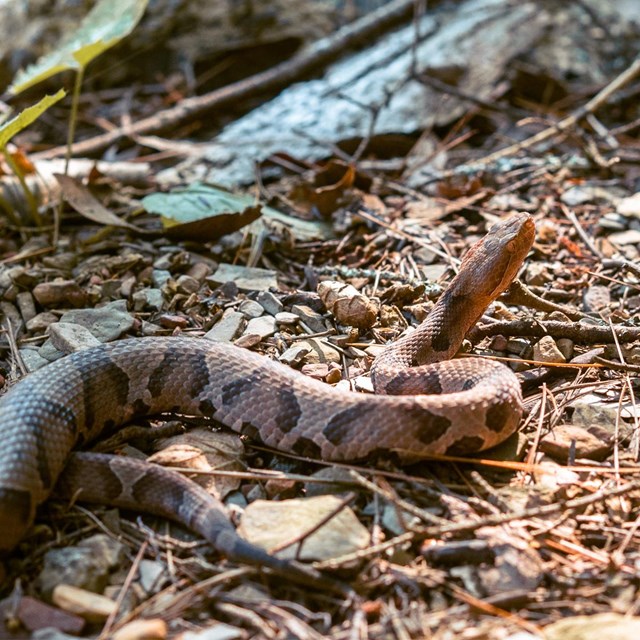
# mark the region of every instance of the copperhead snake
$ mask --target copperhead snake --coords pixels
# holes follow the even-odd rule
[[[0,399],[0,552],[14,549],[32,525],[37,507],[49,496],[66,465],[57,489],[69,497],[80,491],[80,499],[160,514],[175,519],[204,536],[217,550],[235,560],[266,567],[296,580],[323,579],[306,566],[280,560],[240,538],[227,518],[224,507],[194,483],[176,473],[139,460],[88,453],[70,454],[72,450],[137,417],[169,412],[213,417],[223,425],[275,449],[327,460],[362,460],[378,453],[394,451],[413,459],[439,454],[472,452],[493,447],[516,430],[522,413],[521,390],[516,376],[501,363],[477,358],[452,359],[469,328],[474,325],[489,304],[512,282],[533,242],[535,226],[528,214],[517,214],[497,224],[467,252],[459,272],[426,319],[416,330],[392,344],[373,362],[372,375],[376,395],[338,391],[256,353],[227,344],[185,337],[127,339],[76,352],[26,376]]]

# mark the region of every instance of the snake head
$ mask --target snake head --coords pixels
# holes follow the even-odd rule
[[[533,243],[535,235],[535,225],[531,216],[526,213],[518,213],[493,225],[485,236],[468,251],[461,264],[459,276],[464,276],[466,287],[487,305],[508,287],[515,277]]]

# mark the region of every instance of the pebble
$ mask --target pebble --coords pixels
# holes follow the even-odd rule
[[[362,525],[349,507],[345,507],[316,530],[313,530],[331,514],[335,514],[342,500],[332,494],[310,498],[275,501],[256,500],[247,506],[238,531],[242,537],[267,550],[274,548],[285,542],[312,531],[313,533],[305,538],[300,550],[298,543],[287,547],[276,553],[278,557],[291,559],[312,560],[327,560],[365,548],[369,543],[370,537],[367,528]]]
[[[540,441],[540,450],[557,460],[561,462],[567,462],[572,451],[574,451],[575,458],[581,459],[583,458],[600,461],[604,460],[611,453],[613,446],[613,436],[604,429],[593,426],[586,428],[581,426],[565,424],[555,426],[552,431],[543,436]]]
[[[527,339],[521,338],[515,338],[509,338],[506,345],[506,351],[511,354],[521,357],[525,357],[531,347]]]
[[[154,560],[144,559],[140,561],[139,570],[139,582],[147,594],[152,594],[157,592],[168,582],[168,577],[165,564]]]
[[[312,309],[312,308],[307,305],[301,304],[296,304],[292,306],[291,310],[294,314],[298,315],[302,322],[314,333],[324,333],[327,329],[323,316]]]
[[[613,233],[608,236],[608,240],[613,243],[617,245],[636,245],[640,244],[640,231],[633,229],[628,230],[620,232]]]
[[[36,313],[35,303],[32,294],[29,292],[19,292],[16,297],[16,303],[21,314],[24,322],[27,323],[35,317],[37,312]]]
[[[41,593],[46,600],[50,599],[55,586],[61,583],[78,587],[93,592],[102,592],[107,583],[111,571],[118,566],[125,556],[125,548],[123,544],[103,534],[98,534],[83,541],[81,545],[49,550],[44,557],[44,565],[37,579],[37,583]]]
[[[211,267],[205,262],[195,262],[186,274],[195,279],[200,283],[202,283],[205,281],[206,277],[210,275],[212,271]]]
[[[240,640],[247,637],[244,630],[221,622],[217,622],[212,625],[197,631],[188,631],[181,635],[177,640]]]
[[[260,291],[257,296],[257,301],[264,309],[268,313],[275,316],[279,312],[283,310],[283,304],[272,292],[268,291]]]
[[[275,314],[276,323],[279,324],[289,325],[293,325],[299,322],[300,317],[296,314],[290,312],[282,311]]]
[[[20,356],[28,372],[32,372],[50,363],[50,361],[39,354],[39,349],[27,346],[19,349]]]
[[[17,606],[16,616],[28,631],[34,632],[41,629],[54,628],[60,632],[66,633],[79,634],[85,626],[85,620],[78,616],[61,610],[46,604],[30,596],[21,597]]]
[[[228,282],[232,282],[237,286],[240,291],[266,291],[272,288],[277,288],[278,285],[275,271],[265,269],[245,267],[241,265],[234,265],[226,263],[221,263],[213,275],[207,277],[206,282],[214,287]]]
[[[232,309],[226,309],[222,317],[204,336],[204,338],[216,342],[232,342],[239,334],[245,321],[245,316],[241,313]]]
[[[557,347],[564,357],[566,361],[570,361],[573,356],[574,348],[574,343],[571,339],[565,338],[560,338],[556,340]]]
[[[605,612],[592,615],[576,616],[567,617],[545,626],[544,631],[546,640],[637,640],[640,636],[640,617],[610,612]]]
[[[259,303],[253,300],[248,299],[242,301],[238,307],[238,311],[248,318],[257,318],[263,315],[265,309]]]
[[[172,278],[171,273],[167,270],[153,269],[151,276],[151,280],[153,287],[160,289]]]
[[[200,288],[200,282],[196,279],[188,275],[184,274],[178,277],[176,281],[177,288],[178,292],[185,294],[190,294],[198,292]]]
[[[0,319],[3,315],[6,323],[8,320],[16,332],[21,329],[23,324],[22,317],[19,311],[16,306],[9,302],[5,301],[0,301]]]
[[[166,622],[159,618],[152,618],[150,619],[138,619],[125,625],[109,636],[113,640],[162,640],[167,637],[168,631],[168,627]]]
[[[309,353],[313,351],[312,347],[306,342],[297,342],[283,352],[279,357],[279,361],[290,366],[294,367],[306,360]],[[316,362],[320,362],[319,361],[316,356]]]
[[[72,323],[80,325],[86,328],[101,342],[110,342],[132,330],[135,324],[135,318],[127,311],[127,304],[125,300],[117,300],[96,308],[73,310],[66,312],[60,319],[60,323]]]
[[[554,340],[551,336],[543,336],[533,347],[533,359],[539,362],[548,363],[563,363],[567,361],[559,349]]]
[[[543,262],[532,262],[527,264],[525,275],[526,283],[533,286],[541,286],[549,282],[553,277],[549,269],[549,265]]]
[[[44,307],[59,307],[69,306],[79,308],[85,306],[87,299],[85,290],[73,280],[58,280],[51,282],[41,283],[35,286],[32,291],[33,295],[38,303]]]
[[[103,622],[112,614],[117,610],[116,602],[99,594],[66,584],[59,584],[53,589],[52,600],[54,604],[63,610],[79,616],[90,622]]]
[[[583,307],[586,312],[599,312],[608,309],[611,303],[611,296],[609,288],[601,285],[593,285],[586,289],[583,295]]]
[[[78,324],[66,322],[57,322],[49,326],[49,337],[54,347],[59,350],[67,354],[100,345],[101,343],[88,329]]]
[[[160,311],[164,303],[163,295],[161,290],[157,288],[146,288],[136,292],[132,296],[133,307],[135,311],[142,311],[147,310]]]
[[[277,329],[275,317],[271,316],[263,316],[250,319],[242,335],[256,335],[265,338],[273,335]]]

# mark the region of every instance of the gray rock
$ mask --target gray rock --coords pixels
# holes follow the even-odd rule
[[[290,366],[295,366],[299,365],[305,360],[307,355],[313,350],[309,344],[305,341],[295,343],[283,352],[279,357],[279,361]]]
[[[243,314],[237,311],[228,308],[223,314],[222,318],[204,335],[204,338],[216,342],[231,342],[237,337],[240,332],[245,319]]]
[[[102,344],[89,330],[81,325],[67,322],[63,323],[58,322],[49,326],[49,337],[54,347],[66,353],[71,353]]]
[[[181,634],[181,640],[238,640],[246,637],[246,632],[242,629],[220,622],[218,622],[201,630],[188,632]]]
[[[27,291],[18,293],[16,297],[16,303],[19,309],[25,323],[27,323],[36,316],[35,302],[31,293]]]
[[[282,311],[283,307],[282,303],[272,292],[268,291],[260,291],[257,296],[257,301],[264,309],[268,313],[275,316],[278,312]]]
[[[133,294],[132,298],[133,302],[134,310],[138,311],[149,310],[158,311],[162,309],[164,302],[162,291],[157,288],[146,288]]]
[[[19,350],[20,356],[28,372],[34,371],[49,363],[50,361],[39,354],[39,349],[31,347],[24,347]]]
[[[171,278],[171,273],[167,270],[153,269],[151,276],[151,280],[154,287],[159,289],[167,283]]]
[[[291,325],[295,324],[299,322],[300,317],[296,314],[290,312],[282,311],[275,314],[275,317],[277,324]]]
[[[608,287],[600,285],[592,285],[584,292],[583,299],[583,307],[586,312],[598,312],[608,309],[611,303],[611,296]]]
[[[295,314],[299,316],[301,321],[314,333],[321,333],[327,331],[327,326],[322,315],[313,310],[310,306],[302,304],[297,304],[292,306],[291,311]]]
[[[344,508],[314,531],[317,526],[331,514],[335,514],[342,500],[335,496],[326,495],[312,498],[284,500],[278,502],[269,500],[258,500],[250,504],[244,512],[238,532],[249,541],[268,550],[272,549],[304,533],[314,532],[305,538],[301,546],[297,543],[287,547],[276,553],[278,557],[293,559],[298,557],[303,560],[325,560],[356,551],[368,546],[370,538],[368,530],[362,525],[349,507]]]
[[[101,342],[111,342],[129,331],[134,327],[135,321],[127,310],[126,300],[118,300],[93,309],[82,309],[67,311],[60,319],[60,323],[72,323],[80,325],[86,328]]]
[[[37,583],[45,599],[50,600],[54,587],[61,583],[77,587],[101,594],[108,582],[111,571],[121,562],[124,546],[110,538],[108,542],[103,539],[109,536],[100,535],[92,538],[99,538],[92,543],[85,540],[84,546],[72,546],[59,549],[52,549],[45,554],[43,568],[37,579]]]
[[[262,338],[268,337],[274,334],[276,330],[276,319],[272,316],[260,316],[262,317],[253,318],[249,321],[242,335],[256,335]]]
[[[240,312],[248,318],[257,318],[263,315],[265,309],[259,303],[253,300],[248,299],[242,301],[238,307],[238,311]]]
[[[567,361],[559,349],[554,340],[551,336],[544,336],[533,346],[533,359],[540,362],[549,363],[563,363]]]
[[[188,275],[184,274],[178,277],[176,281],[177,288],[180,293],[189,294],[196,293],[200,288],[200,282],[196,279]]]
[[[245,267],[241,265],[234,265],[226,263],[221,263],[214,274],[206,278],[207,283],[216,286],[232,281],[242,291],[267,291],[271,288],[277,288],[277,279],[275,271],[258,268]]]
[[[168,575],[166,571],[166,565],[158,561],[144,559],[140,561],[139,570],[139,581],[144,590],[149,594],[158,592],[168,580]]]

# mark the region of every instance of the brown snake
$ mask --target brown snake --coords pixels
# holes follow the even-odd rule
[[[37,506],[48,497],[66,465],[57,490],[70,497],[79,491],[81,499],[157,513],[177,520],[204,536],[215,548],[232,559],[266,567],[297,580],[320,579],[310,568],[278,559],[239,538],[220,504],[194,483],[176,473],[140,460],[86,453],[70,454],[71,450],[136,417],[169,412],[213,417],[228,427],[276,449],[327,460],[358,460],[392,451],[412,460],[436,454],[473,452],[492,447],[515,431],[522,413],[521,391],[516,376],[501,363],[475,358],[452,360],[466,333],[490,303],[512,282],[534,239],[534,223],[528,214],[517,214],[494,226],[466,255],[459,272],[426,319],[415,331],[392,344],[375,361],[371,371],[377,395],[338,391],[263,356],[235,346],[186,337],[128,339],[74,353],[31,374],[14,386],[0,401],[0,551],[10,551],[21,541],[33,522]]]

